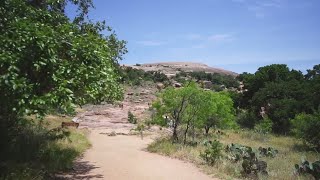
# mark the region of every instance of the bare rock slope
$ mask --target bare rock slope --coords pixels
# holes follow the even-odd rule
[[[145,71],[160,71],[169,76],[174,75],[180,71],[191,72],[203,71],[209,73],[217,73],[235,76],[237,75],[237,73],[219,68],[213,67],[211,67],[205,64],[192,62],[162,62],[160,63],[141,64],[137,64],[132,66],[131,67],[144,70]]]

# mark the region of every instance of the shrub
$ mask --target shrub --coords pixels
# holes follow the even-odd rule
[[[272,123],[271,119],[267,118],[264,118],[262,121],[257,124],[256,124],[254,128],[257,133],[263,134],[267,134],[271,132],[272,131],[273,121]]]
[[[260,147],[259,148],[259,155],[261,156],[270,157],[274,158],[278,153],[278,150],[271,147],[266,148]]]
[[[137,119],[136,118],[132,113],[130,110],[128,113],[128,121],[133,124],[136,124],[137,123]]]
[[[244,176],[252,176],[257,177],[258,173],[260,173],[263,175],[268,175],[268,173],[266,169],[267,167],[267,163],[264,161],[259,161],[255,153],[251,150],[253,149],[248,149],[248,155],[244,156],[243,159],[244,159],[242,163],[243,171],[244,172],[242,172]]]
[[[216,140],[212,141],[206,141],[204,145],[207,147],[203,153],[200,153],[200,157],[206,161],[206,163],[207,163],[212,166],[213,165],[214,165],[217,160],[221,158],[222,154],[222,150],[223,148],[222,143]]]
[[[296,164],[295,165],[295,174],[301,175],[310,174],[317,180],[320,179],[320,161],[317,161],[313,163],[309,163],[309,162],[303,159],[301,164],[300,165]]]
[[[240,127],[244,128],[248,128],[250,129],[254,128],[255,125],[257,120],[256,119],[254,113],[249,111],[243,111],[245,112],[240,112],[238,115],[236,120],[237,122],[240,126]]]
[[[304,113],[296,115],[296,117],[295,118],[291,120],[291,124],[293,127],[292,131],[297,137],[302,139],[310,145],[314,147],[319,150],[320,148],[320,140],[319,142],[320,136],[320,130],[319,132],[320,126],[320,113],[318,112],[314,114],[304,114]]]

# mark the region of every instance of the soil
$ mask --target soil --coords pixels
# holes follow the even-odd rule
[[[200,180],[208,180],[213,178],[203,173],[193,165],[179,160],[147,152],[145,149],[157,137],[161,134],[167,131],[158,127],[153,127],[145,131],[145,137],[141,138],[139,134],[132,130],[136,125],[128,123],[127,116],[129,110],[139,119],[143,119],[147,112],[150,103],[154,97],[155,87],[146,88],[128,89],[126,91],[135,93],[126,93],[125,99],[122,103],[124,107],[112,105],[86,106],[84,112],[78,114],[76,118],[80,123],[80,128],[88,128],[90,132],[89,137],[92,147],[80,158],[76,161],[72,171],[62,175],[64,179],[99,179],[122,180],[191,180],[195,179]],[[141,98],[140,93],[143,92],[145,99],[140,99],[137,104],[136,98]]]

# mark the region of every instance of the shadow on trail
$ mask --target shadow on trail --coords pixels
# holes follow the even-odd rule
[[[92,164],[88,161],[78,161],[80,162],[75,162],[74,165],[73,169],[69,172],[64,173],[66,174],[61,174],[57,175],[55,179],[61,180],[78,179],[76,180],[89,179],[104,179],[104,176],[101,174],[91,174],[91,171],[95,169],[100,168]]]

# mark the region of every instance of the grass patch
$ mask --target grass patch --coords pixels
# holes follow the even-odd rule
[[[85,151],[91,145],[86,137],[87,132],[83,130],[71,128],[66,130],[58,128],[61,126],[61,122],[72,120],[68,117],[48,116],[40,123],[36,121],[24,127],[20,134],[16,136],[14,140],[9,145],[8,149],[5,153],[6,156],[5,161],[0,163],[0,179],[54,179],[54,174],[60,171],[64,171],[72,168],[73,161]]]
[[[300,176],[298,177],[294,175],[294,165],[300,163],[303,156],[308,160],[313,162],[320,159],[320,155],[313,151],[307,151],[302,148],[296,148],[304,146],[302,142],[294,138],[290,137],[270,135],[266,137],[260,138],[259,135],[251,131],[242,131],[238,132],[229,130],[231,131],[224,131],[225,135],[210,134],[210,139],[203,136],[198,136],[196,140],[198,146],[185,146],[179,143],[173,144],[172,143],[169,138],[160,138],[149,145],[148,150],[152,152],[194,163],[206,173],[224,179],[234,179],[243,178],[241,174],[242,168],[242,161],[235,163],[226,159],[227,154],[224,151],[224,158],[215,163],[213,167],[205,164],[204,160],[201,160],[200,153],[204,151],[205,147],[202,142],[207,139],[212,140],[217,139],[225,145],[223,146],[233,143],[241,144],[255,148],[264,147],[272,147],[280,151],[275,158],[265,157],[261,157],[260,159],[267,162],[267,170],[270,176],[266,177],[260,176],[259,179],[281,179],[285,180],[294,179],[312,179],[312,176]]]

